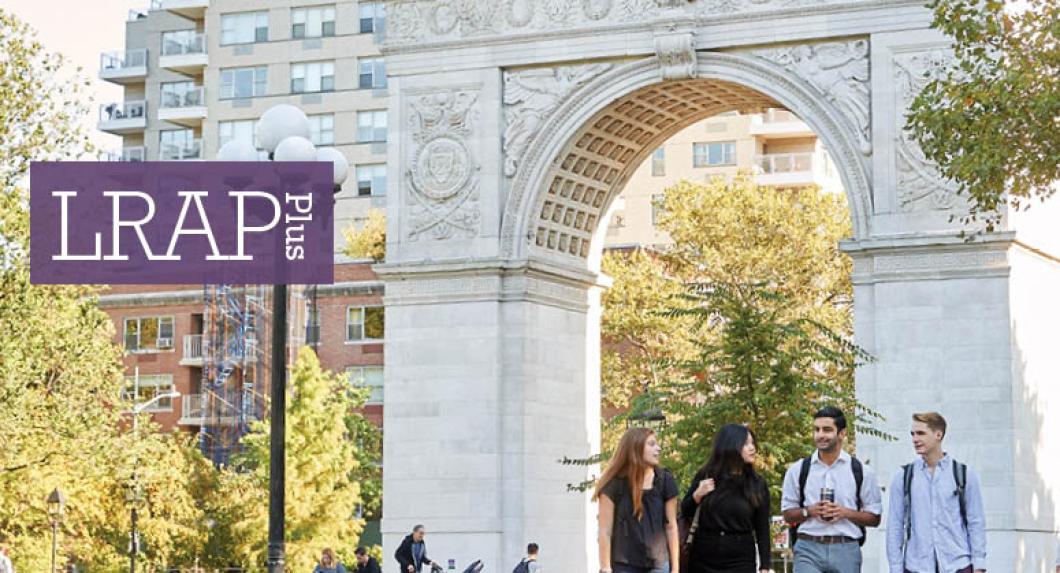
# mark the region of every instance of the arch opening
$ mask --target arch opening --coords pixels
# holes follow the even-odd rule
[[[849,203],[855,238],[868,234],[869,195],[867,161],[841,114],[797,77],[776,66],[743,54],[700,53],[696,78],[661,82],[655,58],[621,66],[587,84],[566,101],[545,125],[515,177],[505,213],[503,236],[513,241],[503,248],[507,258],[538,260],[596,272],[609,208],[636,170],[660,144],[694,123],[725,112],[756,113],[773,107],[788,110],[805,122],[822,142],[834,160]]]

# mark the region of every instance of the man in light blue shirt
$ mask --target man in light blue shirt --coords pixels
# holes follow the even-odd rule
[[[887,551],[890,573],[973,573],[986,572],[986,543],[984,511],[979,479],[974,471],[952,459],[941,447],[946,431],[946,421],[939,413],[913,414],[912,441],[919,458],[898,471],[891,483],[887,535]],[[906,483],[910,492],[906,496]]]

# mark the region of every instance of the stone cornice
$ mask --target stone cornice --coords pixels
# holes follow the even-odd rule
[[[872,238],[859,241],[844,241],[840,247],[853,258],[852,279],[855,285],[889,282],[994,277],[1008,277],[1010,272],[1009,251],[1015,244],[1014,233],[1006,232],[977,238],[970,241],[953,234],[917,235]]]
[[[581,312],[589,308],[591,290],[608,286],[608,279],[596,274],[553,265],[543,261],[505,262],[499,259],[463,260],[459,261],[411,264],[380,265],[374,268],[386,284],[385,302],[389,306],[470,302],[500,302],[529,301]]]

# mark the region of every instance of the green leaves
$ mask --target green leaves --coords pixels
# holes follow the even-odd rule
[[[1047,1],[1026,3],[1006,10],[1005,3],[997,0],[934,0],[928,5],[934,9],[934,26],[954,39],[954,60],[941,78],[928,83],[912,104],[906,125],[929,159],[937,163],[942,174],[956,182],[960,192],[971,200],[970,213],[961,220],[966,223],[982,221],[983,230],[992,231],[1000,224],[1002,207],[1007,203],[1016,209],[1029,207],[1028,200],[1051,197],[1060,172],[1060,3]]]
[[[872,432],[873,413],[856,404],[852,377],[856,367],[872,358],[852,342],[852,292],[849,260],[838,248],[838,241],[850,234],[850,218],[843,197],[825,194],[814,188],[780,190],[756,186],[751,175],[743,172],[731,180],[718,178],[706,184],[682,182],[666,191],[660,225],[673,239],[673,246],[664,252],[635,251],[607,253],[603,267],[615,283],[604,295],[602,374],[605,408],[615,411],[604,428],[604,453],[610,451],[632,413],[660,408],[669,422],[663,433],[665,464],[686,484],[707,460],[716,430],[726,423],[746,423],[758,434],[760,470],[778,488],[786,466],[812,451],[812,414],[824,404],[836,405],[865,422],[864,431]],[[779,504],[779,489],[772,498]]]
[[[366,521],[357,514],[360,507],[365,507],[367,516],[379,508],[381,472],[376,464],[381,455],[379,431],[357,412],[367,397],[367,390],[350,386],[345,377],[324,370],[312,349],[303,346],[292,368],[289,383],[291,390],[287,408],[286,507],[287,562],[293,570],[311,570],[323,548],[329,547],[351,558]],[[246,474],[225,468],[220,477],[217,507],[218,535],[226,542],[208,560],[218,567],[234,561],[254,572],[264,564],[267,551],[268,476],[270,451],[269,420],[257,424],[244,439],[245,451],[235,460],[234,467],[245,468]]]

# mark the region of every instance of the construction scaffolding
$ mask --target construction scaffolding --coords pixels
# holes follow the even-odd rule
[[[242,437],[249,429],[251,423],[264,418],[269,387],[266,340],[269,324],[270,288],[259,285],[207,285],[204,290],[202,395],[203,399],[199,441],[203,454],[217,465],[227,465],[232,454],[237,451]]]
[[[202,453],[217,466],[228,465],[232,455],[239,452],[242,437],[249,431],[252,423],[264,419],[267,413],[271,374],[269,335],[271,331],[272,286],[263,285],[208,285],[204,288],[202,398],[199,444]],[[316,308],[315,288],[307,289],[291,285],[289,289],[288,318],[288,365],[292,362],[297,351],[306,341],[306,322],[311,308]]]

